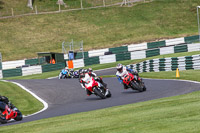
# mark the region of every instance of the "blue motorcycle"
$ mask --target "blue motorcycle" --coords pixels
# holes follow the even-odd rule
[[[64,79],[68,77],[68,71],[66,69],[62,69],[59,75],[59,79]]]

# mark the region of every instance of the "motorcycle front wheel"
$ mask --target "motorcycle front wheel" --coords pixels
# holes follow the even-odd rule
[[[19,121],[21,121],[23,118],[22,114],[19,110],[15,111],[17,112],[17,115],[14,119],[14,120]]]
[[[95,94],[99,96],[100,98],[105,99],[106,97],[98,88],[94,88],[94,90],[93,90]]]
[[[140,92],[144,91],[143,90],[143,88],[139,83],[132,81],[131,82],[132,89],[135,89],[139,91]]]

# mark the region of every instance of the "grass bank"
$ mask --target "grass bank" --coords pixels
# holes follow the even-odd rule
[[[0,43],[0,51],[3,57],[3,61],[37,57],[36,52],[61,52],[62,48],[61,44],[64,41],[70,41],[74,38],[74,41],[84,41],[84,49],[87,50],[119,46],[123,44],[139,43],[153,41],[157,40],[198,34],[196,16],[196,8],[200,3],[196,0],[185,1],[175,0],[155,0],[150,3],[143,3],[130,7],[109,7],[96,9],[67,12],[56,14],[29,16],[8,19],[0,20],[0,27],[1,31],[0,34],[1,38]]]
[[[43,107],[42,103],[40,102],[31,95],[24,90],[23,90],[19,87],[16,85],[12,83],[4,82],[0,81],[0,95],[5,96],[7,96],[12,103],[21,111],[23,115],[26,115],[34,113],[42,109]]]

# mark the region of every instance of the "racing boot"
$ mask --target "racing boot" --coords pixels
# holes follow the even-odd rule
[[[126,84],[122,84],[124,85],[124,89],[128,89],[129,88]]]
[[[87,89],[86,88],[86,92],[89,97],[92,93]]]

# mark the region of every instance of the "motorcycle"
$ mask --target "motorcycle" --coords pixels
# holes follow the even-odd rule
[[[74,71],[73,74],[74,79],[75,78],[79,78],[79,72],[78,71]]]
[[[3,124],[7,123],[9,120],[13,119],[17,121],[21,121],[23,118],[22,114],[16,107],[13,109],[12,109],[5,103],[0,101],[0,123]]]
[[[110,97],[111,97],[111,92],[107,89],[105,89],[105,88],[102,84],[97,81],[95,81],[94,77],[90,77],[87,73],[85,77],[83,80],[85,83],[85,88],[91,92],[92,93],[96,95],[97,96],[98,96],[103,99]]]
[[[146,91],[146,85],[145,87],[144,82],[140,81],[140,82],[137,81],[136,76],[132,75],[134,74],[129,73],[125,75],[123,81],[123,83],[127,84],[126,85],[134,90],[138,90],[140,92]]]
[[[67,78],[67,74],[68,74],[67,70],[63,69],[62,69],[58,77],[60,78],[58,79],[62,79]]]

